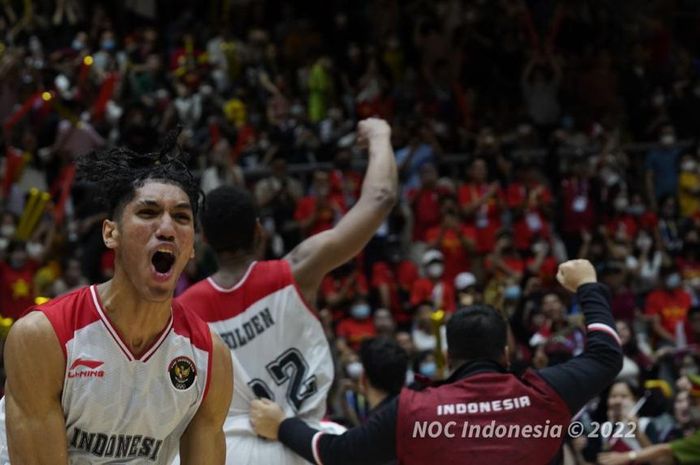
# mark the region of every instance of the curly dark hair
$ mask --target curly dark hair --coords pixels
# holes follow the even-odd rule
[[[148,181],[157,181],[178,186],[188,195],[195,219],[198,211],[201,195],[198,183],[187,166],[189,155],[181,149],[177,142],[181,127],[168,133],[159,152],[141,154],[124,147],[115,147],[87,153],[77,159],[77,178],[93,184],[95,200],[106,207],[110,218],[117,218],[121,213],[124,206],[134,198],[136,190],[141,187]]]

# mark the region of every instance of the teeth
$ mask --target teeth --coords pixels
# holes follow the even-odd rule
[[[157,252],[167,253],[172,255],[174,253],[171,250],[162,248],[158,248],[160,249],[157,249]]]

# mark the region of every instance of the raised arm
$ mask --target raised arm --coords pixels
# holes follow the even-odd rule
[[[584,315],[587,329],[586,348],[582,354],[562,364],[537,371],[558,393],[569,407],[573,415],[590,400],[613,381],[622,367],[622,354],[619,337],[615,329],[615,323],[610,310],[606,288],[597,282],[595,270],[589,261],[578,259],[561,264],[556,278],[567,289],[576,293]]]
[[[212,369],[208,393],[180,440],[180,459],[182,465],[224,465],[226,457],[226,446],[223,425],[227,415],[232,396],[233,384],[231,353],[217,335],[212,332],[213,351]]]
[[[68,460],[66,427],[61,402],[61,395],[65,370],[65,359],[59,342],[48,319],[42,313],[33,312],[16,322],[9,333],[6,343],[4,360],[7,378],[5,394],[7,439],[11,463],[19,465],[68,465]]]
[[[358,141],[369,146],[369,162],[360,197],[356,204],[340,221],[334,228],[311,237],[301,243],[285,257],[289,262],[296,280],[308,301],[314,302],[316,292],[324,275],[358,254],[371,238],[390,212],[397,198],[398,184],[396,163],[390,141],[391,131],[387,123],[383,120],[371,118],[358,123]]]

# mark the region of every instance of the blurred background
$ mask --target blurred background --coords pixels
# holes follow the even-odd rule
[[[361,256],[327,275],[317,301],[336,360],[337,383],[329,402],[329,418],[350,425],[363,421],[369,410],[360,380],[362,339],[380,335],[392,339],[408,353],[407,384],[417,375],[437,379],[445,375],[440,315],[473,302],[491,303],[511,322],[514,370],[557,364],[581,352],[585,334],[576,301],[555,285],[556,265],[568,258],[588,258],[611,289],[612,307],[625,348],[625,364],[617,383],[589,406],[582,418],[604,421],[624,418],[635,406],[649,442],[664,442],[693,432],[687,400],[699,365],[700,313],[700,3],[690,0],[608,2],[597,0],[385,0],[373,1],[127,0],[120,2],[69,0],[1,0],[0,7],[0,312],[3,335],[25,308],[89,283],[110,279],[114,259],[103,246],[100,230],[106,212],[92,202],[90,186],[75,182],[74,161],[77,155],[108,145],[125,145],[137,151],[155,151],[169,129],[184,127],[181,142],[204,192],[226,183],[251,189],[267,236],[260,257],[281,258],[302,239],[333,226],[358,198],[367,156],[355,146],[355,125],[362,118],[376,115],[389,121],[401,179],[401,200]],[[566,442],[566,463],[593,463],[599,449],[640,447],[640,442],[609,445],[578,440]],[[179,281],[178,293],[217,269],[213,256],[200,241],[196,257]]]

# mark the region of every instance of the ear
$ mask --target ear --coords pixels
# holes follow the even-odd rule
[[[195,249],[193,245],[190,256],[190,260],[195,258]]]
[[[366,395],[368,388],[369,383],[364,371],[360,374],[359,382],[359,386],[360,390],[361,393]]]
[[[111,220],[107,219],[103,221],[102,228],[103,241],[107,248],[111,249],[115,249],[118,245],[119,241],[119,234],[118,227],[117,223]]]
[[[502,365],[508,370],[510,369],[511,365],[510,359],[511,353],[510,347],[507,344],[504,348],[503,357],[503,361]]]

